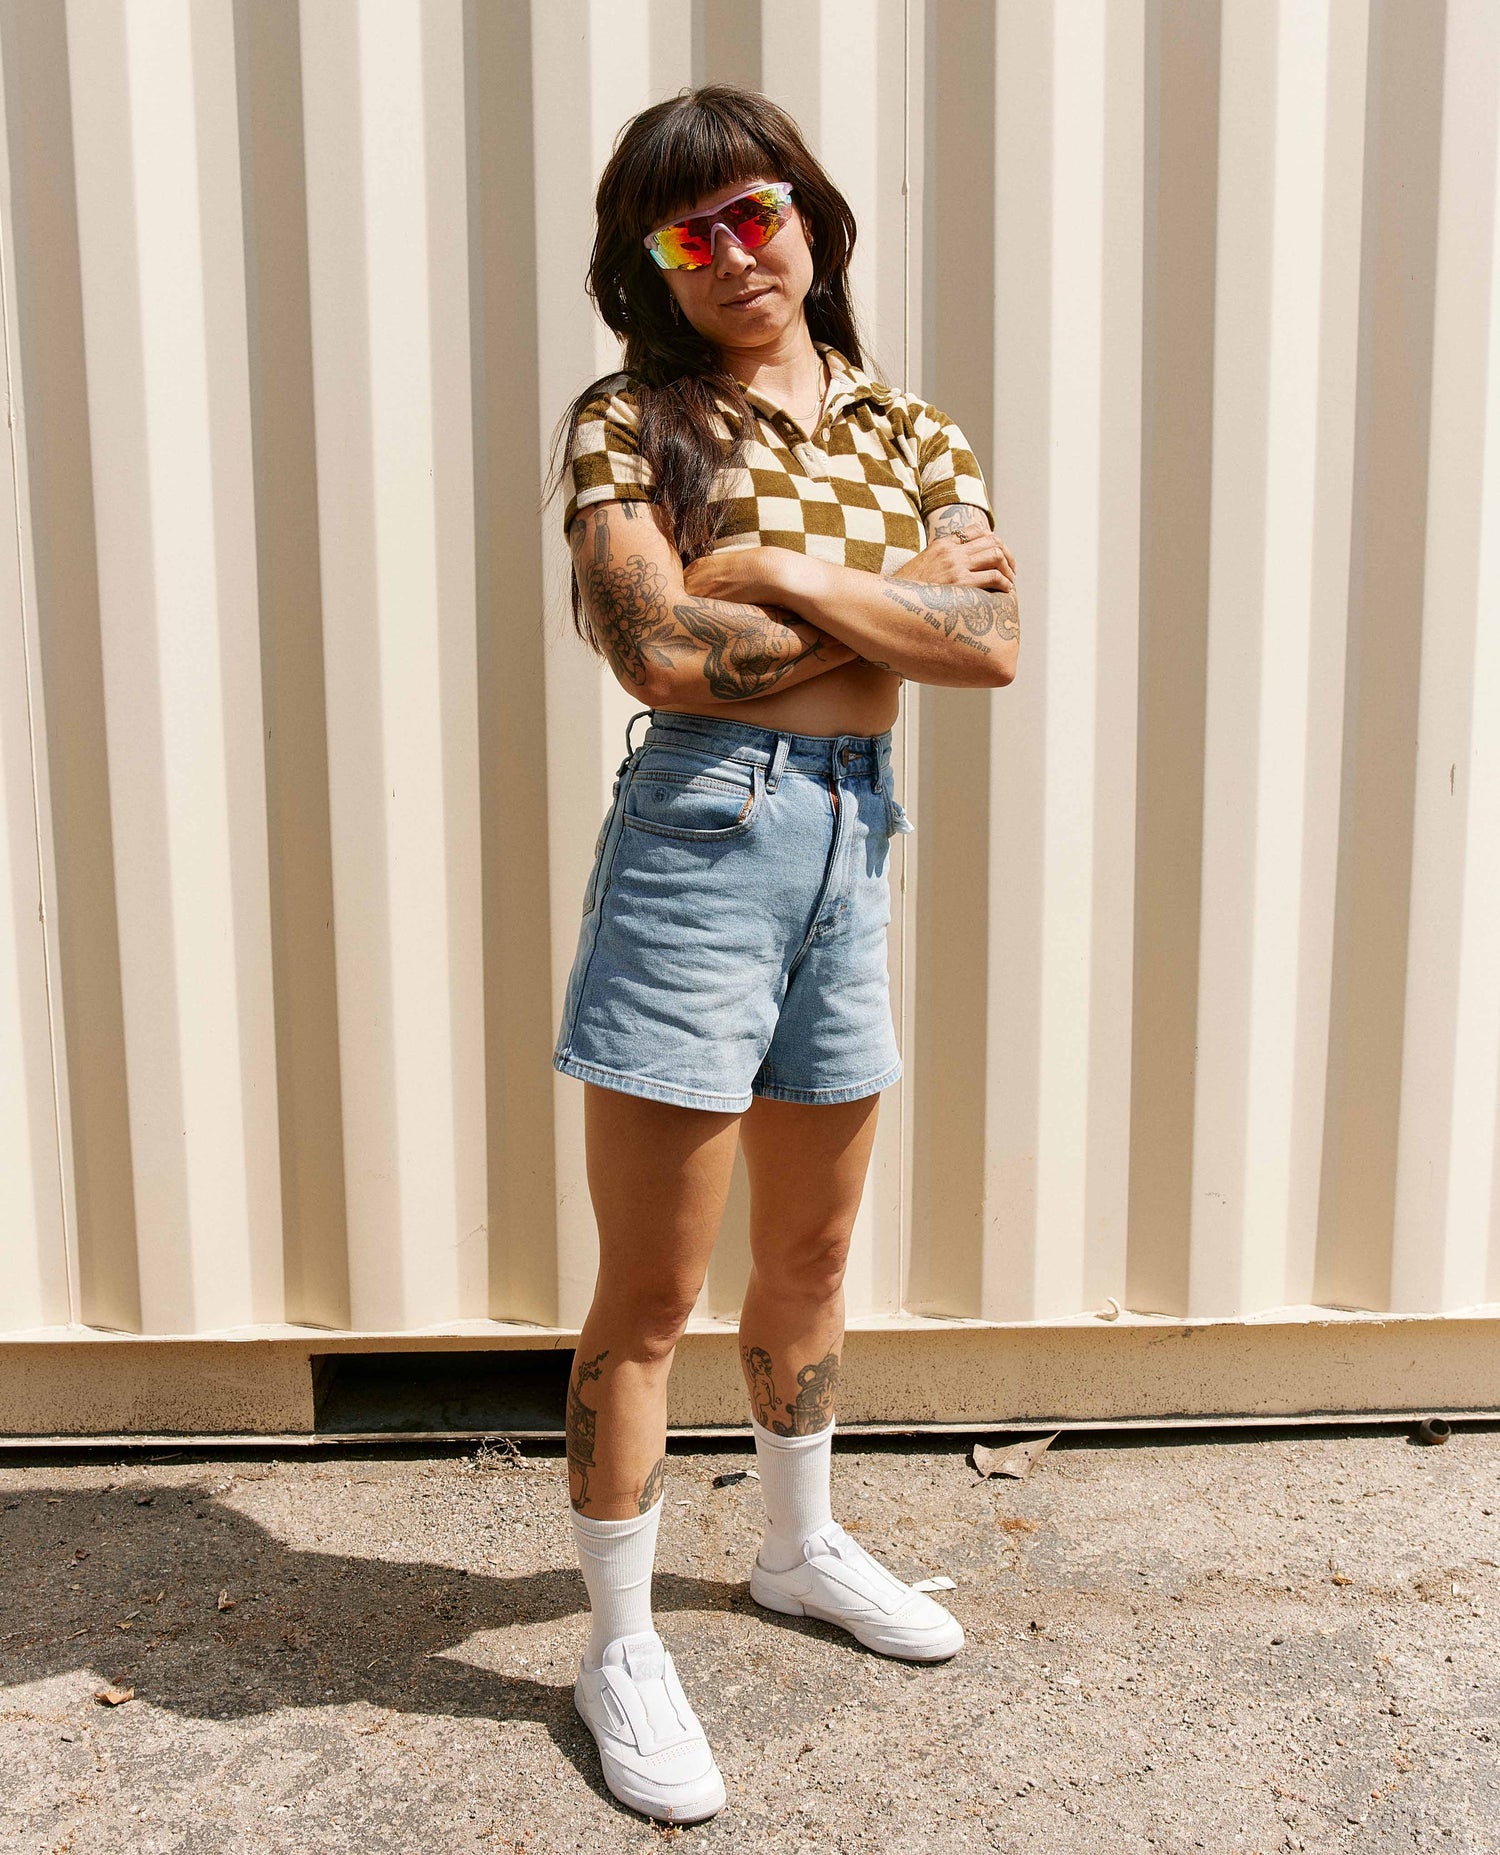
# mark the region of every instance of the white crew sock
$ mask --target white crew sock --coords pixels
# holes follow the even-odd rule
[[[598,1669],[605,1645],[619,1637],[652,1628],[651,1586],[658,1530],[664,1499],[661,1494],[652,1507],[643,1514],[612,1519],[587,1517],[569,1506],[580,1565],[591,1603],[591,1636],[586,1653],[587,1666]]]
[[[758,1467],[769,1523],[758,1556],[763,1568],[773,1571],[787,1570],[802,1560],[802,1544],[812,1533],[832,1519],[830,1502],[831,1456],[834,1422],[816,1432],[794,1436],[779,1436],[763,1426],[752,1416]]]

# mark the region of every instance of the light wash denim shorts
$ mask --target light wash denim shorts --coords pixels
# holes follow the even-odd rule
[[[892,1085],[903,1071],[890,1008],[887,962],[889,840],[913,827],[893,794],[889,734],[809,736],[730,719],[645,710],[630,717],[612,799],[597,839],[553,1062],[558,1071],[641,1097],[722,1112],[744,1112],[756,1095],[814,1104],[852,1101]],[[641,714],[653,718],[633,751],[630,734]]]

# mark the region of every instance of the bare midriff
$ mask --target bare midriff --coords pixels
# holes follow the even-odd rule
[[[742,720],[755,725],[802,734],[834,736],[842,734],[876,735],[895,725],[902,677],[866,664],[850,662],[781,691],[773,689],[763,695],[731,701],[704,701],[655,707],[656,714],[685,713]]]

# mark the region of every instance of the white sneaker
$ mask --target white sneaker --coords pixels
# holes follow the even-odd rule
[[[807,1615],[842,1626],[868,1647],[890,1656],[922,1662],[945,1660],[962,1648],[965,1638],[961,1623],[929,1596],[902,1582],[878,1561],[835,1520],[818,1529],[803,1545],[803,1562],[786,1571],[769,1571],[756,1558],[748,1582],[752,1597],[764,1607],[787,1615]]]
[[[582,1660],[574,1692],[575,1707],[597,1740],[606,1784],[616,1798],[648,1817],[673,1823],[693,1823],[715,1815],[726,1803],[725,1785],[699,1722],[680,1685],[671,1655],[653,1628],[615,1639],[604,1648],[601,1668],[590,1670]]]

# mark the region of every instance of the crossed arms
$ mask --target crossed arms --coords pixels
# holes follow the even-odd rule
[[[979,509],[955,503],[928,519],[928,548],[890,577],[837,566],[781,548],[726,549],[684,567],[659,525],[653,505],[642,501],[605,501],[579,511],[568,536],[581,598],[592,628],[623,687],[653,707],[707,698],[720,703],[758,696],[857,661],[918,681],[961,686],[1003,686],[1014,677],[1019,635],[1013,561]]]

